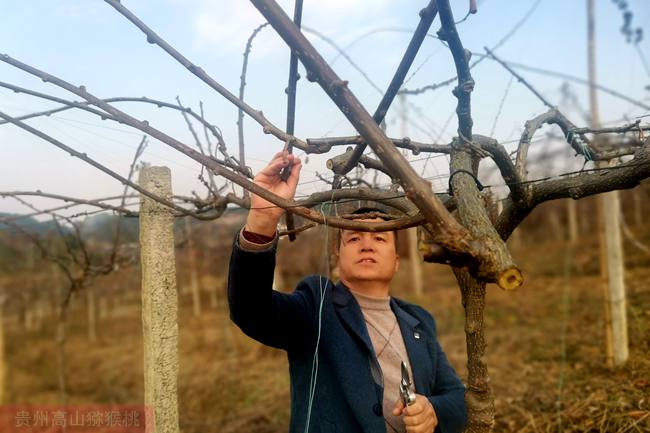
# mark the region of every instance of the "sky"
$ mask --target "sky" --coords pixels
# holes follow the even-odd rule
[[[237,109],[155,45],[149,44],[142,33],[108,4],[100,0],[3,0],[3,13],[0,17],[1,52],[76,85],[82,85],[98,97],[143,96],[174,103],[177,96],[197,112],[202,101],[208,121],[221,129],[230,153],[237,155]],[[350,0],[304,0],[303,24],[306,36],[372,114],[403,55],[426,1]],[[463,45],[475,54],[494,46],[526,16],[524,24],[494,52],[504,60],[586,78],[586,0],[479,0],[479,10],[457,26]],[[265,20],[247,0],[121,0],[124,6],[232,93],[238,93],[245,44],[252,31]],[[123,187],[116,180],[37,137],[12,125],[0,125],[0,191],[41,191],[80,198],[94,199],[121,194]],[[645,38],[637,45],[627,43],[620,31],[624,18],[615,1],[596,0],[597,83],[649,105],[650,3],[645,0],[627,0],[627,9],[633,13],[632,28],[644,26]],[[471,71],[477,85],[472,95],[474,133],[492,135],[512,151],[526,121],[547,110],[538,99],[499,65],[487,59]],[[126,176],[142,133],[84,112],[72,110],[27,121],[33,126]],[[255,39],[249,61],[245,100],[280,128],[285,126],[289,49],[268,25]],[[388,136],[447,144],[455,134],[458,122],[453,114],[456,103],[449,86],[394,102],[387,116]],[[352,127],[318,85],[303,79],[298,82],[295,134],[302,139],[354,134]],[[140,160],[171,168],[174,194],[206,193],[197,177],[201,169],[195,161],[152,139]],[[426,38],[403,87],[413,89],[455,76],[451,53],[437,39]],[[586,126],[583,112],[590,106],[585,85],[568,82],[578,103],[569,105],[560,90],[565,80],[523,70],[518,71],[553,104],[559,106],[577,126]],[[192,146],[192,137],[179,112],[141,103],[118,103],[117,107]],[[245,119],[246,161],[256,173],[284,144],[262,132],[261,127],[249,118]],[[337,148],[323,156],[299,154],[305,163],[297,195],[306,195],[329,187],[315,176],[330,177],[324,161],[345,149]],[[619,124],[649,113],[646,109],[599,92],[600,117],[605,124]],[[2,62],[0,66],[0,81],[72,100],[80,98]],[[0,111],[16,116],[59,106],[55,103],[0,88]],[[417,172],[432,180],[435,192],[446,190],[447,158],[407,154]],[[0,199],[0,212],[30,212],[27,207],[10,198]],[[341,47],[368,76],[362,75],[313,29]],[[468,1],[451,1],[456,21],[467,13]],[[60,204],[52,200],[31,198],[30,202],[42,209]],[[557,168],[574,167],[577,160],[567,153]],[[283,0],[278,2],[291,17],[294,2]],[[431,28],[432,35],[441,27],[438,17]],[[531,154],[545,150],[534,145]]]

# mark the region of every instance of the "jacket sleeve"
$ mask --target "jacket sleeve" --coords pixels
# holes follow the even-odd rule
[[[234,241],[229,267],[228,286],[228,299],[231,319],[248,336],[266,345],[281,349],[288,350],[308,347],[312,335],[314,303],[312,293],[307,284],[301,284],[291,295],[273,290],[273,284],[276,250],[276,242],[269,248],[258,251],[249,251],[241,248],[238,235]]]

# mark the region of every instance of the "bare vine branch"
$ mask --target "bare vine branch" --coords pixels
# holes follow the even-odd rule
[[[336,137],[308,138],[307,142],[312,152],[308,153],[323,153],[330,151],[332,146],[355,145],[364,142],[363,137],[358,136]],[[402,138],[389,138],[394,146],[403,149],[411,150],[414,155],[424,152],[441,153],[448,154],[452,151],[450,144],[430,144],[414,141],[407,137]],[[317,152],[312,151],[317,149]]]
[[[296,104],[297,83],[299,78],[298,69],[298,58],[295,52],[291,50],[289,66],[289,70],[288,85],[286,89],[287,101],[286,132],[290,135],[294,135],[295,124]],[[288,212],[285,217],[289,241],[293,242],[296,239],[295,226],[293,215]],[[295,0],[294,13],[294,23],[300,30],[302,19],[303,0]],[[281,179],[286,182],[291,173],[292,165],[285,166],[281,173]],[[289,140],[285,146],[287,153],[293,153],[293,143]]]
[[[437,13],[437,7],[434,0],[431,0],[427,6],[420,11],[420,21],[404,54],[387,90],[384,94],[373,116],[373,119],[378,125],[383,121],[389,108],[403,83],[406,76]],[[356,145],[352,155],[346,163],[341,169],[342,174],[348,173],[352,168],[356,166],[367,145],[363,142]]]
[[[67,152],[72,156],[76,157],[84,161],[119,181],[123,184],[128,186],[145,195],[179,212],[193,216],[199,219],[204,219],[204,216],[200,215],[176,205],[172,202],[162,197],[159,197],[127,179],[100,163],[89,157],[85,153],[79,152],[50,136],[0,111],[0,117],[52,144]]]
[[[447,249],[454,252],[460,257],[465,257],[466,262],[481,262],[482,257],[474,242],[470,242],[469,234],[446,210],[439,201],[431,192],[430,186],[418,176],[402,155],[394,147],[377,124],[347,87],[347,83],[340,79],[291,21],[277,3],[271,0],[253,0],[251,1],[291,48],[295,50],[311,76],[337,105],[352,124],[362,135],[385,166],[398,177],[409,198],[417,205],[434,229],[432,235],[437,242]]]
[[[502,211],[497,220],[495,227],[503,240],[507,239],[520,222],[539,204],[548,201],[563,198],[569,198],[577,199],[591,195],[621,189],[633,188],[642,180],[650,177],[650,139],[646,139],[645,144],[635,152],[633,159],[617,166],[589,170],[585,170],[581,173],[559,178],[530,183],[528,200],[522,201],[515,201],[512,197],[508,197],[504,202]]]
[[[588,86],[590,82],[583,78],[561,72],[527,65],[507,60],[503,62],[513,68],[524,70],[547,76],[555,77]],[[633,105],[646,110],[650,110],[650,105],[646,104],[639,100],[621,93],[609,87],[597,83],[593,86],[601,92],[606,93],[618,99],[628,102]],[[439,88],[445,87],[453,83],[457,77],[453,77],[441,82],[423,87],[423,88],[413,90],[403,89],[399,94],[416,95],[421,94],[429,90],[435,90]],[[472,63],[471,67],[473,67],[481,60],[487,58],[491,59],[489,55],[478,53],[472,54],[480,59]],[[492,50],[496,49],[493,46]]]
[[[205,124],[205,120],[203,102],[199,100],[200,114],[200,120],[203,125],[204,135],[206,140],[208,151],[208,155],[213,156],[214,158],[214,154],[212,150],[212,143],[209,136],[207,127]]]
[[[185,110],[182,110],[181,113],[191,134],[195,141],[195,143],[200,152],[205,155],[205,150],[204,152],[203,146],[193,125],[187,115]],[[208,176],[210,183],[210,187],[207,191],[211,191],[217,188],[216,187],[213,175],[211,171],[208,171]],[[221,150],[225,157],[225,161],[230,160],[230,158],[226,151],[225,146]],[[180,100],[179,95],[176,98],[179,106],[183,106]]]
[[[254,39],[262,29],[268,25],[268,23],[264,23],[255,28],[247,41],[243,57],[242,71],[240,78],[239,99],[244,102],[244,94],[246,82],[246,77],[248,64],[248,60],[252,47],[252,43]],[[240,163],[244,168],[245,164],[245,147],[243,121],[244,123],[244,110],[240,107],[238,107],[238,116],[237,123],[238,131],[239,159]],[[245,194],[247,194],[246,190]]]
[[[147,136],[144,135],[136,150],[133,160],[129,168],[129,172],[127,177],[127,181],[131,181],[133,174],[134,174],[137,162],[145,150],[147,143]],[[112,251],[109,262],[111,267],[114,267],[117,254],[117,249],[120,241],[122,222],[121,218],[118,216],[115,226],[115,232]],[[125,185],[120,207],[123,208],[125,203],[128,189],[128,185]]]
[[[501,240],[490,221],[474,180],[466,175],[454,177],[450,185],[457,200],[460,219],[474,237],[483,240],[486,256],[490,257],[490,261],[481,269],[469,270],[484,282],[492,278],[502,289],[514,289],[523,283],[523,277],[510,255],[505,244]],[[452,91],[458,101],[457,108],[459,143],[451,154],[451,172],[462,171],[476,174],[476,165],[483,151],[479,144],[473,141],[471,109],[471,93],[475,87],[468,63],[470,55],[463,46],[457,31],[449,2],[445,0],[438,0],[438,8],[442,25],[438,34],[441,39],[447,41],[455,64],[458,77],[458,86]]]
[[[4,82],[0,82],[0,87],[5,87],[17,93],[22,93],[64,104],[64,106],[15,117],[18,120],[25,120],[37,117],[47,116],[75,108],[90,112],[100,116],[102,120],[109,119],[119,121],[106,113],[95,110],[87,106],[94,105],[86,101],[82,102],[70,101],[50,95],[17,86]],[[114,97],[102,99],[105,103],[124,102],[135,102],[155,105],[160,108],[168,108],[180,111],[190,115],[202,124],[218,141],[220,147],[225,147],[225,143],[219,130],[213,125],[206,121],[203,117],[196,114],[191,108],[187,108],[167,102],[145,97]],[[10,123],[5,120],[0,120],[0,125]]]
[[[0,60],[38,77],[45,82],[50,82],[83,98],[114,116],[121,122],[137,129],[155,138],[213,170],[218,174],[274,204],[313,221],[334,227],[350,229],[373,231],[381,231],[392,230],[399,226],[399,222],[390,225],[385,228],[382,222],[370,223],[354,221],[348,221],[340,218],[324,217],[318,212],[295,205],[295,201],[282,198],[260,187],[238,173],[234,173],[213,158],[207,157],[157,129],[151,127],[147,121],[140,121],[89,93],[85,87],[77,87],[59,78],[23,63],[5,54],[0,54]],[[189,213],[193,216],[198,215],[180,207],[180,212]],[[27,128],[34,130],[39,134],[53,140],[52,138],[23,124]],[[12,123],[23,123],[12,119]],[[199,215],[199,219],[210,219]],[[57,141],[67,149],[68,147]],[[137,186],[133,189],[139,190]]]
[[[117,0],[105,0],[105,1],[136,26],[145,34],[149,43],[156,44],[196,76],[248,115],[263,127],[263,131],[268,134],[271,134],[283,142],[292,141],[296,147],[302,149],[306,148],[306,143],[296,137],[290,136],[269,121],[264,115],[262,111],[257,111],[229,91],[210,76],[200,67],[191,62],[162,38],[146,25],[137,17]]]
[[[87,205],[97,207],[106,210],[111,210],[129,216],[137,216],[137,212],[135,212],[123,207],[125,205],[117,206],[110,205],[103,202],[120,199],[124,197],[134,198],[134,195],[126,196],[122,195],[100,199],[89,200],[70,197],[56,194],[48,193],[39,190],[35,191],[0,191],[0,197],[36,196],[45,197],[72,203],[45,211],[40,211],[33,213],[3,218],[2,221],[11,221],[52,212],[69,208],[74,206]]]

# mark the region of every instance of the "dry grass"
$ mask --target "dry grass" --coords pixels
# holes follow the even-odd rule
[[[547,246],[520,255],[522,268],[528,269],[526,286],[513,293],[506,293],[493,286],[489,288],[485,319],[488,344],[488,360],[497,409],[496,432],[637,432],[650,430],[650,268],[635,268],[627,273],[630,360],[623,368],[611,369],[604,367],[604,333],[602,293],[597,276],[574,276],[568,281],[558,271],[555,275],[547,269],[561,269],[563,245]],[[191,317],[191,303],[187,294],[181,297],[179,404],[182,431],[187,433],[230,432],[255,432],[270,433],[287,431],[289,412],[288,366],[284,353],[263,347],[251,341],[229,322],[225,308],[207,310],[207,295],[203,314],[197,318]],[[141,326],[136,289],[131,300],[100,321],[99,341],[94,345],[87,340],[84,305],[79,302],[70,317],[67,347],[67,371],[71,403],[111,403],[136,404],[142,401],[142,365]],[[53,321],[45,322],[40,330],[28,331],[9,320],[5,325],[8,382],[6,399],[11,403],[57,404],[56,364]],[[420,302],[436,315],[442,345],[461,376],[466,377],[462,311],[458,291],[447,269],[428,265],[425,277],[430,284]],[[533,273],[542,253],[546,261],[556,259],[555,267],[545,264],[543,273]],[[408,276],[399,274],[396,286],[408,287]],[[408,290],[402,290],[401,296],[409,298]]]

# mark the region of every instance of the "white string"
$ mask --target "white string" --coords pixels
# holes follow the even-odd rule
[[[304,433],[308,433],[310,422],[313,403],[317,382],[319,360],[318,357],[318,352],[321,334],[322,324],[322,312],[325,293],[327,286],[323,287],[323,278],[321,274],[319,274],[319,289],[320,297],[318,313],[318,323],[317,338],[312,361],[312,366],[310,378],[308,407]],[[326,202],[322,202],[320,208],[320,212],[323,217],[325,230],[325,245],[327,246],[329,242],[329,231],[323,208]],[[327,247],[325,248],[325,263],[327,267],[328,282],[331,276],[330,271],[329,255]]]

